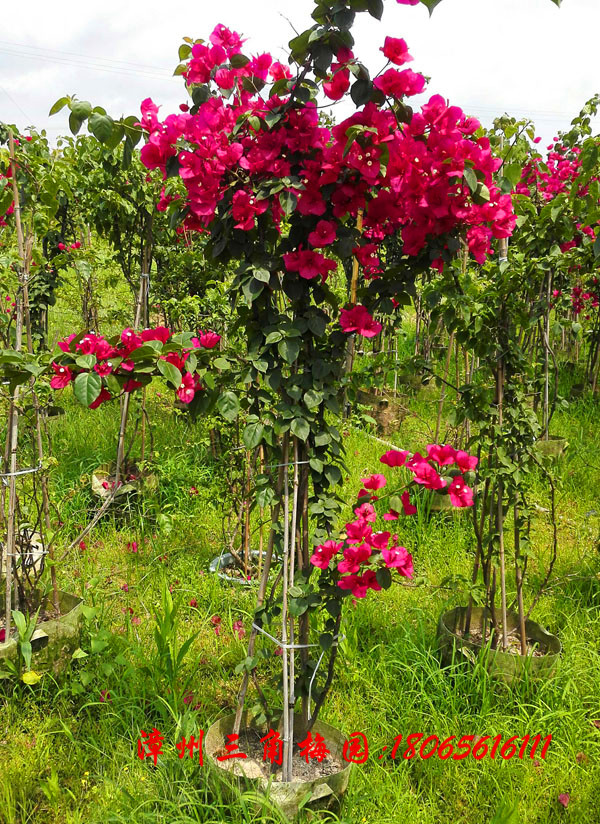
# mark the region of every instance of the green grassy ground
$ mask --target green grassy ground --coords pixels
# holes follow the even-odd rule
[[[5,686],[0,696],[0,820],[3,824],[150,823],[279,821],[277,812],[255,813],[244,795],[231,804],[205,766],[179,757],[174,745],[182,735],[204,728],[232,709],[240,679],[233,670],[244,655],[244,644],[232,627],[240,618],[248,630],[252,611],[252,594],[223,584],[206,570],[222,546],[222,509],[218,466],[210,459],[206,428],[176,416],[165,391],[151,389],[149,405],[154,428],[154,465],[159,481],[158,493],[121,516],[108,516],[59,569],[61,587],[83,596],[89,608],[82,647],[87,653],[58,678],[46,675],[36,687]],[[354,768],[347,797],[338,815],[323,814],[315,820],[383,824],[407,820],[417,824],[597,822],[600,781],[600,566],[597,553],[600,506],[596,512],[600,470],[597,402],[587,399],[557,413],[552,429],[570,439],[570,451],[561,465],[558,498],[560,553],[552,583],[533,616],[561,639],[565,652],[555,679],[511,689],[492,682],[483,669],[441,668],[436,652],[436,625],[440,612],[464,601],[453,580],[469,574],[473,544],[470,522],[464,514],[402,524],[402,541],[413,553],[420,586],[397,587],[367,598],[348,610],[337,683],[322,718],[349,733],[357,729],[367,734],[372,752],[367,763]],[[51,421],[53,450],[59,461],[53,476],[53,494],[71,536],[85,523],[94,504],[88,485],[92,469],[113,457],[118,423],[116,409],[83,410],[66,397],[67,416]],[[415,731],[440,737],[553,735],[546,759],[387,760],[378,759],[383,747]],[[179,605],[174,644],[197,634],[175,681],[153,642],[154,614],[166,585]],[[348,493],[355,494],[360,476],[379,470],[378,456],[387,449],[358,426],[347,425]],[[427,428],[435,418],[435,389],[428,388],[410,401],[414,413],[390,439],[409,450],[429,443]],[[550,553],[550,523],[542,510],[536,517],[527,596],[530,600]],[[164,753],[157,767],[136,757],[140,729],[158,728],[165,738]],[[542,508],[548,505],[540,479],[531,478],[533,500]],[[494,817],[504,802],[517,808],[513,818]],[[568,810],[557,802],[560,793],[570,793]],[[221,616],[221,634],[216,636],[211,616]],[[135,540],[138,553],[127,548]]]

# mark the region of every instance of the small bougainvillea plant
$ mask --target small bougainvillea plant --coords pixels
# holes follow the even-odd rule
[[[62,389],[72,383],[75,396],[85,405],[93,409],[125,392],[129,393],[148,384],[154,376],[163,376],[174,390],[179,401],[190,405],[198,393],[214,386],[213,378],[207,372],[207,353],[217,345],[221,337],[210,331],[200,331],[197,336],[190,333],[173,334],[164,325],[138,332],[126,327],[119,336],[108,339],[94,333],[72,334],[57,344],[63,354],[55,357],[51,364],[54,375],[49,384],[55,389]]]
[[[359,491],[354,512],[356,519],[347,523],[339,541],[329,540],[315,547],[309,562],[323,572],[319,586],[330,592],[333,584],[357,598],[364,598],[369,590],[387,589],[392,584],[394,571],[400,578],[411,578],[413,574],[413,558],[406,548],[400,545],[398,535],[385,531],[375,531],[379,516],[374,505],[382,496],[374,494],[388,485],[384,474],[377,473],[362,479],[363,486]],[[380,462],[391,468],[405,468],[412,476],[403,487],[387,494],[389,509],[381,518],[385,521],[397,520],[401,513],[405,516],[416,515],[417,507],[410,501],[410,487],[420,487],[428,491],[448,494],[452,506],[458,509],[473,506],[473,490],[466,483],[473,475],[479,459],[461,450],[455,450],[451,445],[427,445],[426,457],[418,452],[412,455],[405,450],[390,450],[381,456]]]

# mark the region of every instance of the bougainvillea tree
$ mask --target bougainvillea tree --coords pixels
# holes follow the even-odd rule
[[[309,689],[318,702],[326,687],[309,666],[309,607],[323,601],[311,588],[311,545],[326,546],[340,505],[335,488],[342,478],[343,439],[330,417],[340,411],[340,389],[349,342],[355,335],[374,336],[381,328],[376,315],[387,313],[412,290],[415,273],[431,266],[447,267],[463,241],[477,262],[484,263],[495,239],[509,237],[515,221],[510,197],[493,182],[499,164],[477,122],[438,95],[414,113],[406,101],[425,90],[425,76],[405,66],[412,58],[403,39],[388,37],[380,47],[386,62],[374,77],[355,55],[352,28],[357,12],[381,18],[383,0],[318,0],[312,14],[314,25],[291,41],[288,66],[265,54],[248,56],[241,35],[219,24],[206,42],[186,39],[179,52],[181,63],[176,72],[184,78],[191,101],[182,104],[178,113],[159,117],[159,106],[149,98],[143,102],[140,122],[148,138],[140,153],[148,169],[161,169],[166,182],[160,205],[188,230],[206,235],[206,249],[216,268],[234,267],[233,296],[248,348],[239,381],[244,391],[225,393],[218,408],[232,419],[242,407],[248,416],[243,436],[248,450],[263,445],[267,457],[262,502],[272,504],[272,526],[249,646],[235,728],[239,732],[243,702],[256,664],[255,643],[268,618],[263,609],[273,550],[282,555],[280,606],[270,611],[279,621],[284,656],[284,739],[293,740],[294,706],[301,697],[303,726],[306,730],[310,713]],[[355,113],[336,125],[324,126],[318,113],[321,101],[351,100]],[[342,612],[333,612],[318,642],[332,667]],[[402,246],[393,267],[386,260],[384,240],[394,235]],[[340,288],[340,264],[351,273],[350,283]],[[425,479],[435,472],[428,461],[417,462]],[[452,482],[453,494],[469,496],[460,481]],[[294,645],[300,647],[301,666],[297,671]],[[437,0],[422,0],[432,11]]]
[[[262,444],[280,472],[272,490],[273,526],[259,594],[258,632],[266,615],[261,610],[273,548],[284,554],[280,618],[283,641],[309,643],[308,600],[294,594],[310,586],[310,544],[328,539],[339,504],[335,491],[343,464],[342,437],[328,416],[339,411],[338,395],[349,335],[375,335],[380,327],[375,315],[393,308],[392,299],[409,291],[415,271],[434,263],[440,268],[455,255],[461,233],[477,261],[485,261],[493,238],[508,237],[515,223],[510,199],[493,182],[497,165],[487,139],[478,135],[479,123],[437,95],[414,114],[405,101],[425,88],[425,77],[404,66],[410,58],[405,42],[389,37],[381,48],[388,63],[374,79],[352,53],[354,9],[320,3],[313,14],[316,24],[291,42],[290,68],[276,62],[267,54],[246,57],[241,36],[219,25],[206,42],[188,42],[180,52],[182,73],[192,98],[192,108],[160,119],[158,107],[149,99],[143,102],[141,123],[149,136],[140,153],[146,166],[164,170],[166,199],[171,175],[185,183],[186,198],[170,204],[188,229],[208,234],[207,251],[217,264],[237,266],[234,287],[240,318],[247,333],[247,363],[240,380],[247,386],[241,401],[251,417],[243,434],[248,449]],[[284,707],[302,698],[303,726],[308,726],[311,671],[305,653],[297,676],[292,648],[284,655]],[[331,100],[351,97],[357,112],[331,129],[320,124],[318,105],[321,93]],[[389,269],[380,251],[384,238],[393,234],[402,238],[402,264]],[[350,260],[353,276],[341,306],[330,284],[336,280],[338,263]],[[330,616],[319,642],[333,660],[342,613]],[[256,628],[251,635],[242,698],[255,663]],[[284,726],[293,725],[293,715],[284,711]],[[322,685],[313,684],[312,696],[318,698]],[[289,495],[288,474],[294,491]]]

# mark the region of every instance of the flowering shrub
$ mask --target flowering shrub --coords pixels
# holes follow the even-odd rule
[[[383,273],[378,251],[384,237],[400,233],[406,254],[417,256],[436,238],[441,255],[447,247],[446,236],[464,226],[470,250],[480,263],[489,255],[491,238],[509,237],[516,223],[509,196],[501,193],[492,178],[501,161],[492,156],[488,139],[476,136],[481,124],[436,95],[412,118],[402,101],[424,90],[425,77],[408,69],[389,68],[372,82],[349,48],[339,46],[323,91],[330,99],[339,100],[349,91],[351,74],[359,78],[351,89],[352,99],[363,109],[330,129],[321,125],[315,100],[298,93],[298,81],[267,53],[250,58],[241,53],[242,38],[220,24],[205,43],[200,41],[184,48],[189,58],[180,68],[195,103],[191,109],[159,119],[157,106],[149,98],[143,101],[141,124],[149,136],[140,154],[148,169],[162,169],[165,178],[177,174],[186,188],[184,219],[185,228],[230,233],[264,231],[270,223],[281,233],[293,214],[303,226],[302,235],[291,231],[280,252],[284,270],[306,281],[325,281],[337,265],[333,258],[355,254],[368,280]],[[381,50],[391,63],[399,66],[412,59],[404,40],[387,37]],[[367,322],[368,308],[360,306],[360,324],[341,324],[344,331],[376,334]],[[364,233],[353,243],[352,224],[363,214]],[[182,209],[179,198],[168,207]],[[259,94],[270,84],[269,97]]]
[[[411,578],[413,574],[413,559],[407,549],[399,544],[398,535],[385,531],[376,531],[375,526],[379,517],[373,504],[380,498],[372,493],[388,485],[384,475],[374,474],[363,479],[354,513],[357,518],[345,525],[345,533],[340,541],[329,540],[317,546],[310,559],[312,565],[329,574],[320,585],[330,591],[332,577],[341,590],[352,593],[355,598],[364,598],[370,589],[378,591],[391,585],[393,571],[401,578]],[[473,506],[473,491],[466,483],[464,475],[473,472],[478,462],[477,458],[447,445],[428,445],[426,458],[417,452],[413,455],[406,451],[390,450],[381,456],[380,462],[389,467],[408,469],[412,476],[405,489],[396,491],[390,498],[390,510],[383,515],[383,520],[397,520],[401,511],[408,516],[416,514],[417,508],[410,501],[409,487],[415,485],[433,491],[446,491],[453,507],[461,508]]]
[[[94,409],[124,392],[129,393],[147,384],[154,375],[162,375],[173,387],[179,400],[189,405],[208,384],[213,389],[214,383],[210,375],[206,374],[207,352],[219,342],[220,336],[210,331],[200,332],[198,337],[187,333],[172,335],[169,329],[160,326],[138,332],[126,327],[119,337],[108,339],[90,332],[79,336],[72,334],[58,344],[62,354],[50,363],[54,374],[49,384],[55,389],[63,389],[72,382],[75,396],[84,404]]]

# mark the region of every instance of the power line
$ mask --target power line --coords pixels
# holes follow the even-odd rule
[[[29,50],[44,52],[50,52],[54,54],[75,56],[87,60],[99,61],[130,66],[137,68],[145,68],[162,72],[166,69],[163,67],[155,66],[147,64],[136,63],[129,61],[116,60],[112,58],[98,57],[91,55],[87,55],[61,50],[52,49],[45,47],[33,46],[29,44],[19,43],[11,41],[0,40],[0,43],[13,47],[23,47]]]
[[[24,110],[21,106],[10,94],[5,87],[0,84],[0,88],[12,102],[21,112],[30,123],[33,123],[34,121]]]
[[[32,58],[38,61],[54,63],[61,65],[75,66],[79,68],[97,71],[104,73],[120,74],[128,76],[135,75],[162,79],[164,80],[172,78],[172,75],[164,74],[160,74],[157,72],[151,72],[137,71],[125,68],[119,69],[111,67],[75,61],[58,57],[51,57],[38,54],[17,51],[4,48],[0,48],[0,53],[8,54],[14,56],[26,58],[31,61]]]

